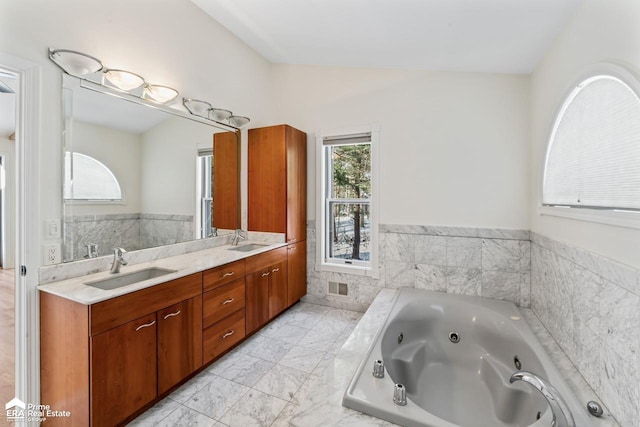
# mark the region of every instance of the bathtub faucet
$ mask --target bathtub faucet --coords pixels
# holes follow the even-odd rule
[[[550,407],[553,415],[552,423],[552,427],[576,427],[575,422],[569,408],[557,389],[546,381],[531,372],[523,371],[516,371],[510,378],[510,383],[520,380],[531,385],[541,393],[546,400]]]

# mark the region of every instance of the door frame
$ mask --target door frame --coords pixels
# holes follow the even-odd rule
[[[40,220],[39,205],[39,170],[41,83],[41,66],[30,61],[0,52],[0,66],[7,71],[16,74],[19,88],[16,100],[15,201],[15,287],[16,291],[15,310],[15,345],[16,366],[15,379],[16,397],[26,403],[40,404],[39,345],[39,309],[37,288],[38,284]],[[27,268],[25,277],[20,274],[22,265]]]

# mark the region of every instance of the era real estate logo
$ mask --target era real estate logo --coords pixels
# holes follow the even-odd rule
[[[16,397],[9,402],[5,404],[6,418],[9,423],[28,421],[37,422],[44,422],[47,418],[66,417],[70,417],[72,412],[68,411],[52,410],[50,405],[44,405],[26,404]]]

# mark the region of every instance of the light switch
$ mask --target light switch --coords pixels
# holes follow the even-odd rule
[[[45,239],[56,239],[61,237],[60,226],[60,221],[58,220],[46,220],[45,223]]]

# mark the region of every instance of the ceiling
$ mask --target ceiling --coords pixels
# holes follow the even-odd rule
[[[190,0],[272,63],[396,68],[499,73],[531,73],[555,38],[584,0],[275,0]]]

